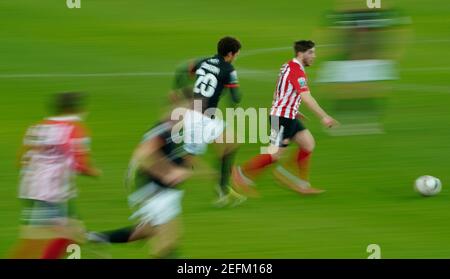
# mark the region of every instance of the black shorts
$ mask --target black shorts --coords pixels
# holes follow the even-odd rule
[[[307,128],[297,119],[293,119],[275,116],[270,116],[271,127],[271,131],[270,138],[271,144],[280,147],[284,147],[288,146],[282,142],[286,139],[292,139],[297,133],[302,131]]]

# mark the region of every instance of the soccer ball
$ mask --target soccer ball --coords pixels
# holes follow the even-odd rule
[[[437,178],[432,176],[427,175],[417,178],[414,185],[414,189],[419,193],[424,196],[433,196],[437,194],[441,191],[442,187],[441,181]]]

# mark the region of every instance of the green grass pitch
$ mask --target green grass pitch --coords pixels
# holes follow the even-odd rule
[[[275,49],[290,46],[293,41],[302,38],[310,38],[317,41],[318,64],[310,69],[311,87],[321,101],[321,88],[314,81],[324,48],[320,47],[319,26],[326,10],[332,8],[332,1],[253,0],[245,1],[171,1],[137,0],[129,1],[83,0],[81,9],[68,9],[63,0],[17,0],[0,2],[0,255],[5,257],[18,235],[19,202],[17,198],[18,171],[15,166],[16,151],[27,126],[45,116],[47,99],[52,93],[71,90],[87,91],[90,95],[88,124],[92,131],[94,160],[105,173],[100,179],[79,178],[77,182],[80,190],[78,208],[88,228],[95,230],[110,229],[129,224],[125,190],[122,181],[131,152],[145,130],[152,125],[163,111],[172,79],[169,74],[181,60],[214,53],[216,41],[223,35],[236,35],[243,43],[242,56],[235,63],[236,69],[270,71],[275,74],[241,74],[240,79],[243,96],[243,107],[266,107],[270,105],[278,67],[292,56],[290,49]],[[317,197],[303,197],[282,189],[268,172],[257,182],[263,197],[250,200],[238,208],[220,209],[212,208],[214,177],[204,172],[214,173],[214,156],[209,152],[203,161],[201,171],[183,187],[185,191],[183,220],[185,227],[179,255],[186,258],[368,258],[366,247],[372,243],[380,245],[382,258],[450,258],[450,171],[450,118],[449,49],[450,43],[448,14],[450,7],[445,0],[435,0],[430,2],[398,0],[395,5],[412,18],[408,40],[402,42],[403,55],[399,61],[400,79],[392,83],[385,116],[386,133],[381,135],[346,137],[328,137],[315,119],[307,124],[316,137],[317,145],[312,164],[312,183],[328,191]],[[413,192],[412,184],[415,178],[427,174],[437,176],[443,181],[443,191],[437,197],[423,198]],[[142,243],[112,246],[110,250],[114,258],[146,258],[147,250]],[[236,161],[243,162],[258,152],[260,144],[245,144],[241,148]],[[151,75],[98,75],[102,73],[143,73],[155,73]]]

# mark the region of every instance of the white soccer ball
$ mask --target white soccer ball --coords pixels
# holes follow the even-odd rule
[[[441,191],[442,187],[441,181],[437,178],[432,176],[426,175],[420,177],[416,179],[414,186],[415,190],[424,196],[433,196],[437,194]]]

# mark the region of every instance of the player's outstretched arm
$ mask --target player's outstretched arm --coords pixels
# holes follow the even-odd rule
[[[326,113],[320,106],[315,99],[310,93],[311,92],[303,92],[302,95],[302,100],[307,107],[314,113],[315,113],[317,117],[321,120],[322,124],[327,127],[331,127],[337,124],[338,124],[338,122]]]
[[[102,176],[100,175],[102,174],[101,170],[91,164],[90,155],[89,153],[76,153],[74,157],[75,157],[75,170],[79,176],[80,175],[94,177]]]
[[[91,166],[85,170],[82,174],[88,176],[94,177],[98,177],[102,175],[102,171],[96,167]]]
[[[147,171],[152,175],[156,177],[168,185],[172,185],[174,186],[185,180],[192,173],[186,168],[178,166],[169,161],[166,157],[160,150],[163,144],[162,138],[155,137],[154,139],[146,141],[147,142],[141,144],[136,151],[133,156],[133,160],[138,163],[138,167]]]
[[[73,154],[74,160],[74,169],[78,175],[82,175],[86,176],[97,177],[102,174],[101,170],[96,167],[92,164],[91,158],[90,143],[90,138],[83,124],[79,123],[75,127],[72,132],[71,136],[70,145],[70,149]]]
[[[230,93],[232,101],[233,101],[234,105],[236,105],[240,103],[242,98],[241,99],[241,94],[238,87],[231,87],[230,89]]]

